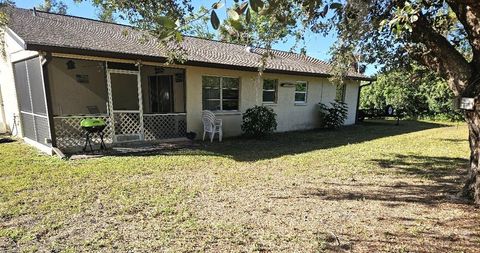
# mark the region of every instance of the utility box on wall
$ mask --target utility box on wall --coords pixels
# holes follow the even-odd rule
[[[468,110],[474,110],[475,108],[475,98],[461,97],[456,97],[454,101],[455,106],[457,109]]]

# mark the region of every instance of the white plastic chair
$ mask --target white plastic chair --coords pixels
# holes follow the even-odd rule
[[[210,140],[212,143],[215,135],[215,133],[219,133],[219,140],[221,143],[223,135],[222,124],[222,120],[220,119],[216,119],[214,113],[208,110],[204,110],[202,114],[202,120],[204,128],[203,139],[204,141],[205,139],[206,133],[209,133]]]

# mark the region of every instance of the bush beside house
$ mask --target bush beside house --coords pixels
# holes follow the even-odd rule
[[[247,109],[243,116],[243,122],[241,128],[245,135],[249,137],[263,137],[274,132],[277,127],[276,114],[273,109],[265,106],[254,106],[254,107]]]

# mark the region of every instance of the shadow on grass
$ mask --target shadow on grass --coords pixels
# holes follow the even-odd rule
[[[10,143],[15,142],[15,140],[10,138],[0,138],[0,144],[6,143]]]
[[[465,200],[459,199],[454,197],[461,189],[468,164],[468,159],[411,155],[397,155],[393,158],[371,160],[378,164],[380,170],[384,170],[401,175],[405,175],[417,177],[426,181],[424,182],[398,182],[391,185],[358,184],[354,183],[342,184],[338,184],[332,190],[320,189],[305,193],[304,197],[310,197],[315,196],[327,200],[364,200],[385,201],[384,205],[388,207],[396,207],[404,205],[406,203],[414,203],[430,205],[436,205],[440,203],[466,203]]]
[[[287,155],[294,155],[317,150],[334,148],[350,144],[355,144],[386,137],[398,135],[446,126],[442,124],[413,121],[402,121],[400,125],[395,125],[395,121],[390,121],[383,120],[379,121],[368,121],[358,125],[350,126],[335,130],[317,130],[280,133],[274,134],[264,139],[249,139],[240,137],[234,138],[228,138],[220,143],[216,141],[214,143],[198,141],[191,145],[181,145],[169,149],[157,148],[145,149],[139,148],[137,153],[133,148],[131,152],[117,153],[115,152],[104,154],[110,156],[144,156],[167,155],[193,155],[204,154],[216,156],[228,157],[237,161],[246,162],[256,161],[275,158]]]
[[[280,157],[286,155],[294,155],[317,150],[334,148],[351,144],[356,144],[381,138],[425,130],[440,127],[444,127],[445,125],[433,123],[412,121],[404,121],[399,126],[395,125],[395,121],[369,121],[358,125],[350,126],[335,130],[316,130],[275,134],[265,139],[260,140],[241,138],[233,138],[221,143],[206,144],[203,149],[218,155],[230,157],[237,161],[255,161]]]

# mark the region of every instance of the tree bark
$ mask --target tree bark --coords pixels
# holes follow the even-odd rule
[[[470,158],[470,167],[468,171],[467,181],[466,182],[461,193],[463,197],[473,200],[475,204],[480,204],[480,170],[479,166],[480,144],[480,113],[477,107],[474,111],[470,111],[466,112],[466,120],[468,124],[469,132]],[[477,103],[476,107],[480,106]]]
[[[468,169],[468,173],[467,180],[462,190],[461,194],[475,203],[480,204],[480,134],[480,64],[475,60],[469,63],[454,47],[447,39],[435,31],[425,17],[421,16],[413,27],[413,42],[422,43],[430,50],[419,55],[411,54],[426,66],[435,71],[441,76],[445,78],[454,94],[458,96],[473,98],[477,99],[474,110],[470,111],[466,111],[465,116],[469,131],[470,159],[470,165]],[[475,56],[479,51],[476,50],[475,45],[480,45],[480,39],[474,41],[479,43],[473,43],[472,41],[480,32],[474,31],[468,31]],[[460,20],[465,20],[471,23],[474,22],[467,19],[472,17],[472,9],[467,9],[465,16],[460,18]],[[476,27],[472,25],[465,28],[469,28]]]

